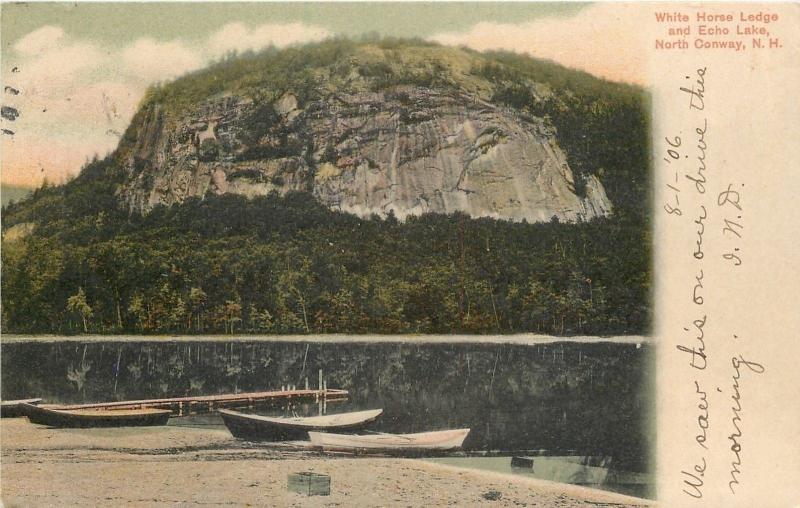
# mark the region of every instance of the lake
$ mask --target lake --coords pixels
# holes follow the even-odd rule
[[[436,341],[410,338],[401,342],[379,341],[314,341],[314,337],[287,341],[238,339],[233,341],[188,338],[122,340],[93,338],[87,341],[75,338],[5,341],[2,346],[2,399],[41,397],[47,402],[75,403],[267,390],[287,385],[316,387],[320,368],[329,387],[349,390],[350,402],[329,406],[329,412],[384,407],[384,413],[371,430],[396,433],[467,427],[471,428],[464,450],[475,455],[501,451],[507,454],[536,450],[546,455],[603,456],[614,471],[648,474],[651,448],[654,443],[652,346],[634,341],[607,342],[554,340],[517,344],[506,342],[485,343]],[[318,410],[312,403],[298,409],[309,413]],[[262,413],[280,413],[282,408],[262,408]],[[491,467],[500,467],[502,461],[496,460]]]

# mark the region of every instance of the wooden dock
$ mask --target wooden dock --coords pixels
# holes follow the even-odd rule
[[[69,405],[58,405],[50,404],[41,406],[50,409],[72,410],[81,409],[110,410],[151,408],[162,409],[169,409],[173,412],[173,416],[183,416],[211,412],[219,408],[232,407],[251,407],[255,405],[273,402],[287,402],[340,401],[348,398],[348,390],[326,389],[321,390],[303,389],[277,390],[273,391],[182,397],[171,398],[92,403]]]

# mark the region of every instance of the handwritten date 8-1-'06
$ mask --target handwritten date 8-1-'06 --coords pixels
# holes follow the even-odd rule
[[[705,194],[707,179],[705,173],[707,169],[706,160],[707,143],[705,138],[708,128],[708,120],[704,117],[700,126],[694,127],[696,153],[692,155],[694,168],[686,171],[676,170],[674,176],[674,183],[669,183],[665,186],[671,191],[674,204],[668,202],[664,204],[664,210],[671,215],[682,216],[680,205],[679,195],[681,191],[679,184],[680,180],[680,173],[683,172],[684,180],[689,180],[699,196]],[[681,149],[682,141],[681,136],[664,137],[666,145],[663,160],[668,164],[675,162],[689,162],[684,160],[689,158],[689,154],[683,154]]]

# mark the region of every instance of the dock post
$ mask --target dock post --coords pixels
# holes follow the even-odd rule
[[[308,391],[309,389],[309,383],[307,375],[305,378],[305,390]]]

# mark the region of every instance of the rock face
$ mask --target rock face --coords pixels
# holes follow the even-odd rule
[[[399,86],[383,91],[345,90],[303,103],[291,92],[274,100],[258,102],[231,94],[207,100],[190,111],[172,118],[154,103],[139,115],[134,144],[126,152],[127,179],[119,193],[130,209],[145,212],[160,204],[168,205],[209,193],[234,193],[250,197],[296,190],[309,192],[329,208],[364,216],[393,214],[400,219],[429,212],[449,213],[460,211],[472,216],[534,222],[548,221],[554,216],[563,221],[588,220],[610,214],[612,207],[598,178],[588,175],[582,195],[576,193],[573,174],[548,122],[479,99],[465,92],[438,90],[421,86]]]

